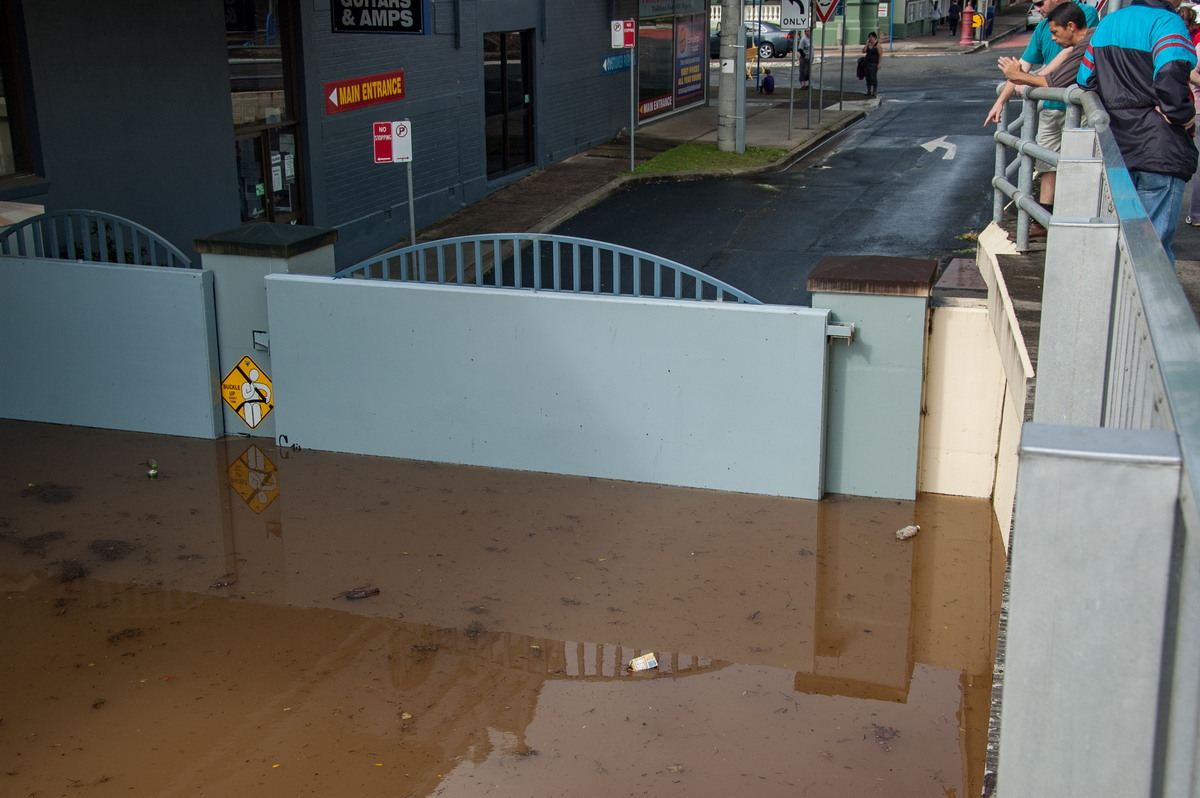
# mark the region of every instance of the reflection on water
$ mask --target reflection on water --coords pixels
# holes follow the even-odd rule
[[[203,441],[0,421],[0,582],[8,643],[0,657],[7,697],[0,729],[0,763],[5,794],[332,795],[367,788],[387,796],[668,794],[964,796],[980,792],[1002,554],[987,502],[924,496],[914,503],[836,497],[813,502],[282,449],[262,440]],[[651,650],[662,663],[656,671],[630,673],[624,663]],[[912,541],[896,541],[893,531],[914,522],[923,529]],[[353,601],[345,595],[354,588],[379,588],[379,594]],[[73,489],[66,502],[50,488],[56,484]]]

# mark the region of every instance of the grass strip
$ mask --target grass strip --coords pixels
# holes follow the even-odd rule
[[[785,155],[787,150],[765,147],[747,147],[744,153],[728,152],[720,151],[715,143],[689,142],[675,147],[638,166],[633,170],[632,174],[656,174],[695,170],[715,170],[757,166],[772,163]]]

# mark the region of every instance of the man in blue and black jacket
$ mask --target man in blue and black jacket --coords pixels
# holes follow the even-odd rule
[[[1181,208],[1184,186],[1197,169],[1197,152],[1193,139],[1195,108],[1189,87],[1189,74],[1198,62],[1185,24],[1176,11],[1181,0],[1132,0],[1132,4],[1103,17],[1094,34],[1078,71],[1077,82],[1083,88],[1097,93],[1110,115],[1110,127],[1145,209],[1172,263],[1172,245]]]

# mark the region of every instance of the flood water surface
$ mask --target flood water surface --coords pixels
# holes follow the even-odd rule
[[[234,438],[213,442],[0,420],[0,579],[5,645],[0,650],[0,794],[18,796],[198,795],[569,796],[969,796],[981,790],[1003,554],[988,502],[926,495],[911,503],[834,496],[817,502],[282,449],[268,441]],[[635,673],[628,661],[654,653],[659,667]],[[922,530],[910,540],[896,540],[895,530],[915,522]]]

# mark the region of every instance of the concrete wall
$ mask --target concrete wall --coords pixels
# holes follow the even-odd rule
[[[1005,379],[986,306],[972,300],[957,300],[952,304],[940,303],[933,308],[927,350],[920,457],[919,489],[927,492],[983,498],[992,496],[1004,396]]]
[[[221,3],[210,0],[175,0],[168,6],[153,0],[41,0],[23,3],[38,148],[43,163],[45,180],[0,197],[38,203],[50,210],[84,208],[125,216],[151,229],[189,254],[194,237],[239,224],[226,46]]]
[[[629,123],[629,73],[602,74],[601,59],[611,53],[609,19],[636,17],[636,4],[628,0],[563,4],[532,0],[438,2],[430,5],[430,36],[331,33],[330,0],[317,0],[300,8],[304,41],[304,79],[313,213],[308,223],[339,230],[338,266],[347,266],[399,243],[408,235],[407,188],[403,165],[374,165],[369,125],[375,120],[410,119],[413,131],[413,176],[417,227],[425,227],[525,174],[520,172],[488,180],[484,136],[483,34],[490,32],[533,30],[532,114],[534,119],[533,170],[608,141]],[[397,70],[405,71],[405,99],[337,114],[324,114],[323,86],[328,82]]]
[[[266,279],[276,395],[276,429],[292,443],[310,448],[808,498],[822,495],[827,311],[806,308],[583,297],[574,295],[270,274]]]
[[[1034,371],[996,255],[1015,250],[1006,233],[995,224],[991,224],[980,234],[977,255],[977,266],[988,288],[987,297],[988,314],[998,355],[1004,375],[1004,404],[1001,418],[1000,443],[997,453],[996,472],[993,504],[1006,546],[1012,521],[1017,481],[1018,459],[1017,454],[1022,426],[1026,418],[1034,377]]]
[[[217,437],[224,431],[220,421],[212,273],[200,270],[107,265],[7,257],[0,259],[0,361],[0,417],[205,438]]]
[[[855,338],[852,344],[831,343],[827,483],[829,492],[912,500],[916,498],[927,296],[899,296],[812,291],[814,303],[832,309],[836,322],[855,325]]]

